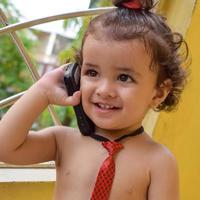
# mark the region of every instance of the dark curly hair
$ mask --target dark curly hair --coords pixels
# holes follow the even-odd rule
[[[154,6],[153,0],[140,0],[141,8],[137,9],[130,9],[123,6],[123,2],[130,2],[127,0],[113,0],[113,4],[118,7],[104,14],[98,16],[92,19],[85,33],[82,44],[82,48],[77,52],[76,61],[82,66],[82,51],[85,40],[88,35],[93,35],[97,38],[105,38],[112,40],[118,41],[138,39],[144,43],[146,49],[150,54],[152,58],[150,70],[158,70],[157,87],[167,79],[172,80],[172,86],[168,95],[164,101],[154,110],[157,111],[170,111],[174,109],[178,103],[180,98],[180,95],[186,83],[188,71],[182,66],[188,55],[188,47],[181,34],[172,31],[166,23],[166,19],[162,16],[155,13],[152,10]],[[184,44],[185,48],[185,53],[180,53],[180,48]]]

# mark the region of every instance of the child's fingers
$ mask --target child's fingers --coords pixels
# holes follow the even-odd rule
[[[80,91],[76,91],[73,95],[74,96],[71,96],[67,97],[66,102],[67,105],[70,105],[75,106],[79,104],[80,102],[81,96],[81,92]]]

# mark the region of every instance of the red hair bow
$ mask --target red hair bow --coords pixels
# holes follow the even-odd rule
[[[140,0],[131,0],[133,1],[126,2],[125,1],[122,5],[127,8],[134,9],[141,9],[142,8],[142,4],[141,4]]]

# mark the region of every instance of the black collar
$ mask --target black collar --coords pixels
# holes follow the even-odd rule
[[[127,137],[134,136],[141,134],[144,132],[144,129],[142,125],[141,127],[130,133],[122,136],[114,140],[115,141],[117,142]],[[89,136],[98,141],[104,142],[103,141],[107,142],[105,141],[110,141],[109,139],[100,135],[96,134],[93,134],[89,135]]]

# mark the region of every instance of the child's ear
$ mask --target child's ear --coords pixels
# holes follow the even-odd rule
[[[156,92],[154,93],[156,93],[153,98],[152,100],[151,107],[153,109],[154,109],[165,100],[165,99],[169,93],[172,87],[172,83],[171,79],[167,79],[165,80],[156,88]]]

